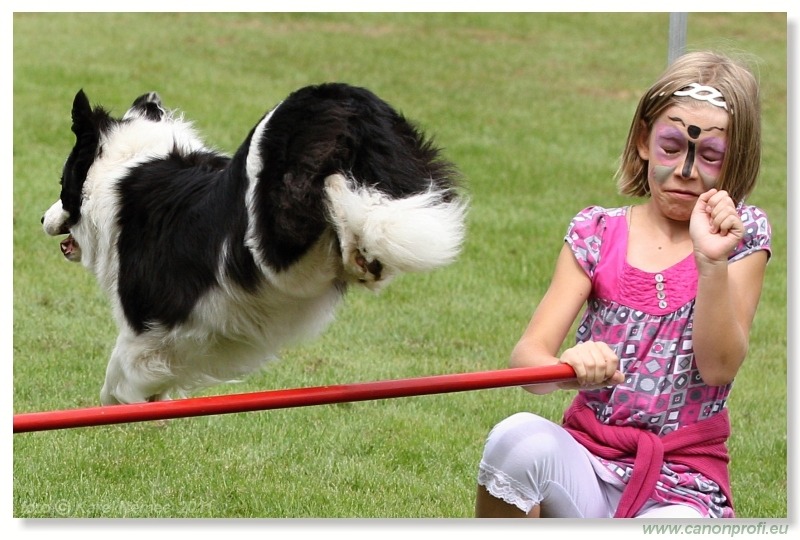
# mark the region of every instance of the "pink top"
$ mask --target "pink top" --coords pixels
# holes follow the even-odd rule
[[[698,276],[693,255],[660,272],[646,272],[629,265],[626,259],[628,242],[627,207],[610,209],[590,207],[580,212],[571,222],[565,240],[571,247],[577,261],[592,280],[593,290],[578,329],[576,338],[578,342],[593,340],[607,343],[620,359],[620,369],[626,376],[625,383],[596,390],[581,391],[578,397],[586,402],[601,422],[610,425],[639,427],[662,437],[674,431],[712,417],[724,410],[732,385],[708,386],[702,380],[694,360],[692,344],[692,322]],[[684,464],[665,463],[651,498],[660,501],[687,504],[710,516],[733,517],[733,511],[729,499],[717,483]],[[771,232],[767,216],[757,207],[742,204],[739,211],[745,227],[745,236],[728,259],[733,262],[761,249],[769,253]],[[628,459],[601,459],[614,478],[627,482],[632,474],[633,456]]]

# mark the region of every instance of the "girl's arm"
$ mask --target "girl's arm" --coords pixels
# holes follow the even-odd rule
[[[693,324],[693,345],[696,363],[703,381],[709,385],[724,385],[733,381],[747,354],[749,343],[749,334],[761,293],[767,260],[767,251],[759,251],[733,263],[728,264],[728,257],[743,236],[743,225],[736,212],[733,202],[724,191],[711,190],[700,197],[693,213],[690,229],[694,246],[699,278]]]
[[[577,262],[569,246],[565,244],[560,252],[551,284],[535,311],[525,331],[511,353],[510,367],[528,367],[566,363],[572,366],[577,376],[575,382],[532,385],[524,388],[534,394],[545,394],[559,388],[567,389],[622,382],[625,378],[617,371],[618,359],[605,343],[587,342],[568,349],[559,359],[556,355],[591,291],[591,281]]]

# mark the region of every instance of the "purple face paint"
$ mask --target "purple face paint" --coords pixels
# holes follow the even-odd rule
[[[686,147],[686,139],[681,130],[671,125],[665,125],[663,124],[656,127],[655,136],[655,156],[659,162],[666,165],[677,164]]]

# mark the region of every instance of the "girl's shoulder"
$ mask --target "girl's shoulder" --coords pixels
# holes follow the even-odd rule
[[[755,226],[758,230],[752,230],[761,234],[770,234],[770,228],[768,216],[764,210],[757,206],[745,204],[740,204],[737,210],[746,228],[749,226]]]
[[[766,250],[769,256],[771,256],[771,226],[767,215],[765,211],[757,206],[745,204],[741,204],[737,210],[744,226],[744,235],[741,241],[729,258],[730,263],[756,251],[762,250]]]
[[[610,208],[596,205],[592,205],[581,210],[575,217],[575,219],[581,218],[581,217],[594,219],[606,217],[611,218],[625,216],[629,210],[630,206]]]
[[[598,206],[590,206],[583,209],[574,216],[570,222],[567,237],[577,235],[582,237],[599,235],[610,225],[615,223],[620,220],[625,224],[629,207],[609,208]]]
[[[571,249],[577,261],[588,275],[592,277],[600,260],[603,245],[611,245],[624,246],[627,242],[627,222],[626,218],[628,207],[616,208],[607,208],[599,206],[589,206],[580,211],[571,221],[564,239]]]

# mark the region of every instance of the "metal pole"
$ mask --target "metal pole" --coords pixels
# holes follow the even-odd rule
[[[13,432],[18,433],[190,417],[256,411],[327,404],[425,395],[514,386],[521,386],[570,380],[575,377],[574,370],[565,363],[551,366],[521,368],[381,381],[343,385],[300,388],[166,401],[17,414],[13,418]]]
[[[678,57],[684,53],[686,48],[687,22],[688,14],[685,12],[671,12],[669,20],[669,35],[668,58],[668,66]]]

